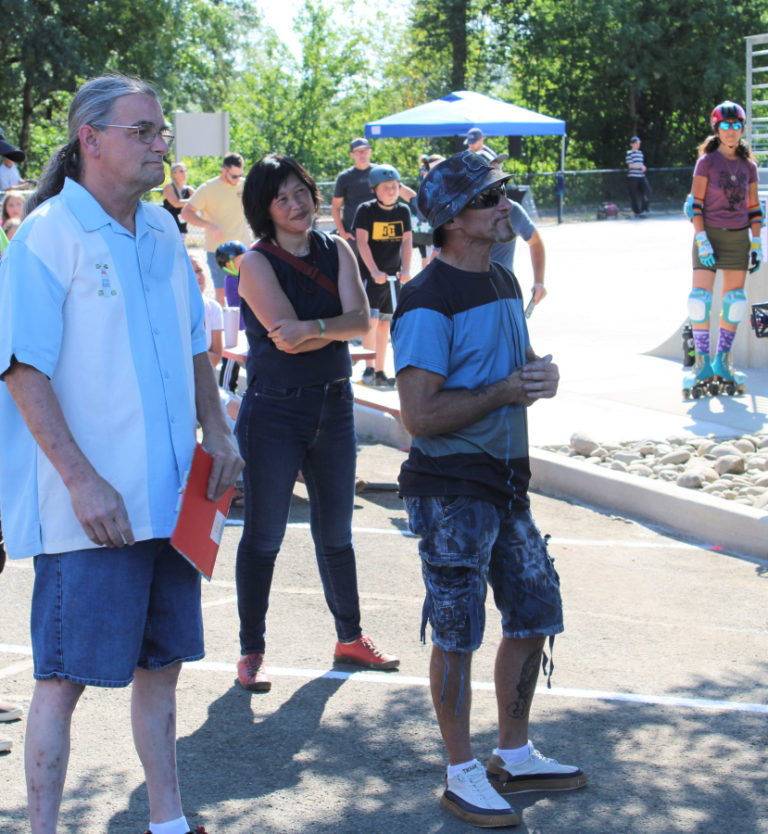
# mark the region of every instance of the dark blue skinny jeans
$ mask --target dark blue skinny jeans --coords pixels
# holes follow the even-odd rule
[[[355,478],[356,449],[353,414],[353,393],[348,379],[301,388],[283,389],[265,387],[257,381],[249,387],[240,409],[236,432],[245,467],[243,476],[245,502],[243,534],[238,548],[236,568],[241,654],[265,653],[265,622],[275,561],[284,536],[295,482],[299,469],[303,474],[310,501],[310,525],[326,603],[333,616],[339,641],[353,641],[361,635],[355,558],[351,533]]]

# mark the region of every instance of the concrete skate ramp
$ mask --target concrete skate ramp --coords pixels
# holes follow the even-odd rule
[[[748,299],[748,312],[738,329],[732,350],[733,364],[738,369],[768,369],[768,338],[757,339],[749,323],[749,314],[752,304],[768,301],[768,266],[764,262],[756,273],[747,276],[745,287]],[[647,355],[682,361],[682,329],[687,319],[683,319],[678,327],[669,337],[652,349],[646,352]],[[716,277],[710,321],[711,348],[714,355],[717,343],[722,290],[722,277],[719,271]]]

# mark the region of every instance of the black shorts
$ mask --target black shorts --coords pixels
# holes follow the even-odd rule
[[[394,312],[392,301],[391,283],[388,279],[384,284],[379,284],[369,277],[365,283],[365,289],[371,310],[371,318],[384,318],[385,315],[391,318]],[[396,281],[394,285],[397,298],[399,296],[400,286],[400,281]],[[374,310],[378,312],[375,315]]]

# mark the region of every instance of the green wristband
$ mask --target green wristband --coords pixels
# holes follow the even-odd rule
[[[320,337],[324,336],[324,335],[326,331],[326,327],[325,323],[323,319],[318,318],[316,320],[320,326]]]

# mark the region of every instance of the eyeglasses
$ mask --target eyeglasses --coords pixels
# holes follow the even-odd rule
[[[243,173],[241,172],[237,173],[233,173],[230,168],[226,168],[226,171],[228,175],[234,179],[238,179],[242,177]]]
[[[466,209],[483,209],[493,207],[497,205],[502,197],[506,196],[504,184],[495,187],[487,189],[481,192],[464,205]]]
[[[718,127],[723,130],[733,129],[734,130],[741,130],[743,126],[743,121],[726,122],[728,121],[721,121],[718,123]]]
[[[136,125],[130,125],[99,123],[94,123],[93,127],[101,128],[112,127],[122,128],[134,131],[142,143],[149,145],[153,143],[158,135],[169,146],[173,143],[175,136],[167,126],[157,128],[154,124],[147,122],[143,122]]]

